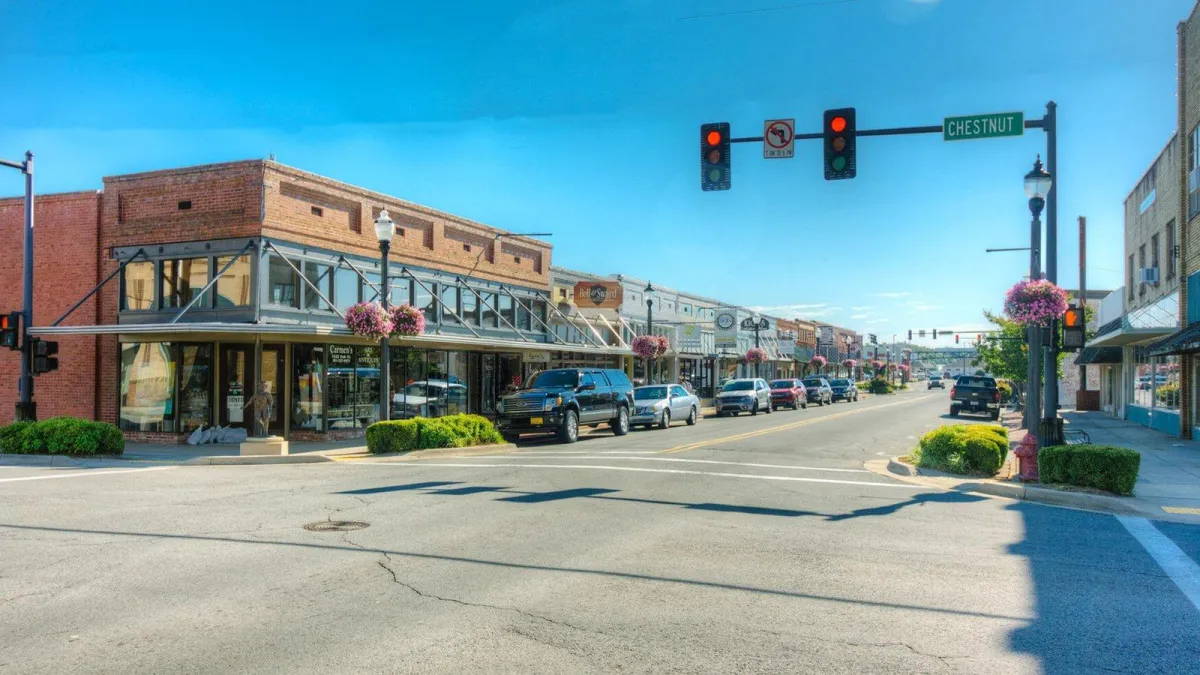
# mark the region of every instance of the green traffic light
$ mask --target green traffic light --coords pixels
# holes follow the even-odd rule
[[[720,182],[722,177],[722,173],[720,169],[714,168],[709,170],[708,175],[708,181],[715,183]]]
[[[834,171],[840,172],[844,170],[846,166],[846,158],[842,156],[838,156],[833,159],[832,163],[832,167]]]

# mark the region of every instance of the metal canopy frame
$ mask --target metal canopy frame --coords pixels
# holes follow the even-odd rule
[[[536,341],[529,338],[519,329],[507,320],[499,310],[485,299],[483,295],[474,290],[461,276],[456,276],[455,280],[461,284],[463,288],[469,291],[481,302],[489,309],[493,311],[498,318],[508,327],[517,333],[520,338],[528,342],[535,343]]]
[[[119,273],[123,271],[128,264],[140,257],[145,257],[148,259],[144,248],[139,248],[133,255],[119,265],[117,269],[112,272],[101,281],[82,298],[51,324],[51,326],[57,326],[81,306]]]
[[[595,341],[584,332],[580,330],[578,325],[574,323],[569,316],[565,315],[559,311],[548,294],[544,296],[540,293],[537,293],[537,297],[543,301],[549,310],[566,321],[577,330],[594,345],[599,347],[603,344]],[[549,331],[559,342],[566,343],[552,330]]]
[[[546,329],[547,334],[551,335],[555,341],[564,344],[568,344],[558,336],[550,326],[533,312],[531,308],[527,306],[514,294],[505,286],[502,284],[498,287],[510,297],[523,309],[540,324]],[[538,297],[541,298],[540,294]]]
[[[203,297],[228,269],[243,255],[256,245],[255,240],[249,240],[246,245],[230,258],[230,259],[204,287],[199,293],[195,295],[189,303],[178,313],[174,317],[169,323],[174,324]]]
[[[431,296],[438,305],[444,309],[448,309],[453,316],[459,321],[460,325],[464,327],[478,338],[483,339],[481,335],[477,332],[466,322],[456,310],[456,308],[448,308],[438,295],[427,286],[406,267],[401,267],[401,276],[407,276],[415,282]],[[439,333],[440,331],[440,321],[439,323]]]
[[[285,254],[273,245],[270,241],[264,240],[266,247],[278,254],[283,261],[294,271],[301,280],[319,296],[321,300],[325,302],[331,310],[337,314],[340,318],[345,319],[344,314],[322,293],[318,287],[309,280],[305,276],[296,265],[289,260]],[[301,304],[303,304],[303,295],[300,296]]]
[[[340,268],[343,263],[350,269],[356,273],[364,283],[371,287],[376,293],[382,297],[379,287],[369,280],[363,272],[348,259],[343,255],[339,255],[338,260],[338,267]]]

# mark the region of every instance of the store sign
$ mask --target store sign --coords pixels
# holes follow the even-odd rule
[[[703,332],[701,326],[697,324],[686,324],[678,328],[679,340],[679,351],[693,353],[702,353],[702,340]]]
[[[530,363],[548,364],[550,361],[550,353],[542,351],[543,352],[527,352],[524,357],[525,362]]]
[[[738,345],[738,323],[736,310],[719,310],[716,315],[715,322],[716,331],[715,338],[715,345],[718,350],[723,349],[736,349]]]
[[[827,326],[821,326],[820,341],[823,344],[832,344],[834,341],[834,331],[833,327]]]
[[[792,359],[795,353],[795,343],[792,341],[784,339],[780,339],[778,342],[778,350],[781,356],[786,359]]]
[[[576,304],[581,307],[592,308],[603,308],[610,309],[619,307],[622,302],[622,287],[619,282],[611,281],[603,282],[580,282],[576,284],[574,292]]]

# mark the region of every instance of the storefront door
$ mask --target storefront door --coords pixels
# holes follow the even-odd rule
[[[245,429],[252,435],[253,410],[244,407],[255,391],[255,382],[260,379],[266,382],[268,392],[275,398],[267,431],[276,434],[282,433],[283,408],[285,409],[284,393],[281,384],[283,380],[283,345],[266,345],[262,346],[263,378],[258,377],[254,367],[254,345],[243,344],[230,345],[221,345],[219,405],[219,418],[221,426],[231,426]]]

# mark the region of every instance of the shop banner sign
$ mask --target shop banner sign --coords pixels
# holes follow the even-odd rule
[[[736,310],[731,309],[727,310],[718,310],[715,319],[715,324],[716,328],[715,337],[715,345],[718,350],[725,349],[736,349],[738,346],[738,323]]]
[[[576,284],[574,292],[576,306],[583,308],[612,309],[620,307],[622,302],[622,287],[619,281],[602,281],[588,282],[584,281]]]
[[[685,324],[679,328],[679,350],[684,352],[695,353],[703,353],[703,346],[702,342],[703,332],[701,326],[697,324]]]

